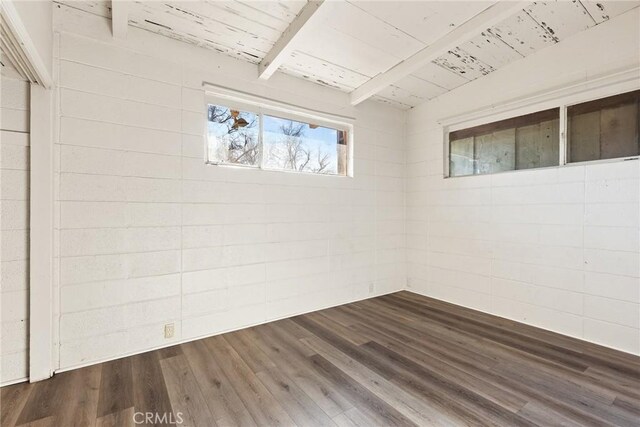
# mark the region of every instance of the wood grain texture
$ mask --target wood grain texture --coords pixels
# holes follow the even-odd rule
[[[55,375],[52,379],[34,384],[18,384],[2,388],[1,425],[86,426],[171,425],[171,420],[190,426],[388,426],[458,426],[462,425],[505,426],[640,426],[640,357],[407,292],[402,292],[354,303]],[[145,422],[145,412],[167,417]]]
[[[491,5],[491,1],[344,1],[335,3],[329,13],[309,28],[314,37],[301,38],[280,68],[282,72],[317,84],[350,92],[374,77],[407,60],[421,49],[434,43]],[[409,109],[438,95],[439,86],[448,90],[485,75],[510,63],[637,7],[638,1],[572,1],[523,2],[521,11],[490,28],[483,29],[470,40],[449,46],[447,52],[411,75],[422,78],[422,82],[400,79],[383,88],[374,99],[404,109]],[[130,2],[129,25],[186,43],[206,48],[255,64],[260,63],[307,3],[303,0],[245,1],[200,1],[184,1]],[[74,19],[104,21],[111,18],[110,0],[56,0]]]
[[[185,424],[192,426],[216,426],[215,420],[206,402],[189,365],[184,356],[177,356],[166,359],[160,361],[164,378],[171,403],[172,411],[181,413]]]

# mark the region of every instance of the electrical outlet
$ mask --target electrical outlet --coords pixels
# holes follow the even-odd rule
[[[173,338],[175,331],[175,327],[173,323],[169,323],[171,324],[166,324],[164,327],[164,336],[166,339]]]

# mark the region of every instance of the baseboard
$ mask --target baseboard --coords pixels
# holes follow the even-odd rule
[[[581,342],[600,347],[604,349],[611,350],[634,356],[640,356],[640,354],[633,353],[619,348],[609,346],[596,342],[584,339],[584,338],[565,334],[552,329],[548,329],[540,326],[510,318],[486,311],[445,300],[434,297],[425,293],[418,292],[414,289],[405,288],[403,291],[429,298],[449,304],[475,311],[481,313],[493,316],[497,318],[503,319],[523,325],[552,333]]]
[[[15,379],[0,383],[0,388],[3,387],[30,381],[29,380],[28,376],[23,378]]]
[[[66,372],[91,366],[144,353],[174,346],[236,331],[253,327],[281,320],[298,316],[339,306],[369,299],[404,291],[404,287],[399,289],[387,292],[371,295],[365,298],[361,298],[350,300],[340,303],[287,315],[280,317],[242,326],[237,328],[233,328],[211,334],[206,334],[199,336],[171,342],[166,345],[157,346],[144,349],[111,357],[96,360],[81,364],[71,366],[54,370],[54,375],[58,373]]]

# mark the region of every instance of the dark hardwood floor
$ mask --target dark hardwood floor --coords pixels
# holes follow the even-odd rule
[[[340,426],[440,425],[507,426],[640,426],[640,358],[567,337],[406,292],[399,293],[355,303],[60,374],[47,381],[3,387],[1,391],[1,425],[78,426],[128,426],[152,414],[148,424],[170,424],[182,421],[182,425],[221,426],[335,425]]]

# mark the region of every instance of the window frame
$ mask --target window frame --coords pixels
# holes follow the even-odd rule
[[[444,152],[444,178],[466,178],[476,176],[489,175],[585,165],[628,161],[633,160],[640,160],[640,155],[603,159],[573,162],[568,162],[567,109],[571,106],[633,91],[640,90],[640,83],[637,79],[638,68],[597,79],[591,82],[583,82],[516,101],[506,102],[501,106],[489,109],[477,110],[458,116],[447,117],[440,121],[443,130]],[[461,130],[500,121],[514,118],[550,109],[558,107],[560,111],[559,130],[559,165],[535,168],[519,169],[482,174],[476,174],[456,176],[450,176],[450,145],[449,134]]]
[[[205,164],[225,167],[249,169],[256,169],[264,171],[311,175],[318,176],[343,177],[354,177],[353,159],[355,118],[331,114],[306,108],[236,91],[218,86],[205,83],[204,112],[205,117],[204,148]],[[264,162],[264,147],[263,143],[264,115],[301,122],[317,124],[318,126],[347,132],[346,172],[344,175],[328,173],[318,173],[310,171],[300,171],[265,167]],[[259,150],[259,165],[248,165],[214,161],[209,158],[208,147],[208,107],[213,104],[256,114],[259,118],[258,140]]]

